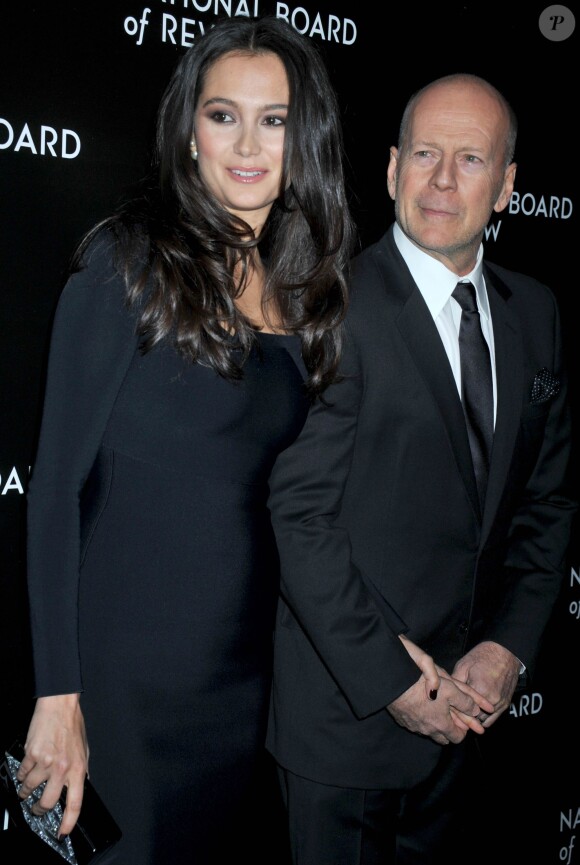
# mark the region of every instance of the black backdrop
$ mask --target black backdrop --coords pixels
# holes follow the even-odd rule
[[[26,483],[36,443],[51,320],[70,253],[81,234],[113,207],[124,190],[144,173],[149,163],[155,110],[173,65],[186,47],[221,13],[236,15],[274,12],[307,33],[323,47],[339,96],[344,119],[350,191],[363,246],[379,237],[394,216],[385,184],[389,145],[395,144],[400,116],[409,93],[436,76],[460,70],[482,75],[498,86],[512,103],[520,119],[516,189],[509,209],[494,217],[485,242],[488,259],[535,276],[553,287],[561,306],[572,379],[573,411],[578,414],[578,384],[575,366],[576,290],[570,287],[577,239],[575,81],[578,32],[571,32],[576,3],[565,6],[454,3],[438,6],[311,0],[303,6],[257,0],[150,0],[85,3],[7,1],[0,12],[0,395],[0,596],[1,742],[25,728],[32,707],[24,548]],[[509,713],[481,740],[489,766],[466,809],[482,818],[465,853],[468,862],[477,849],[502,862],[574,862],[580,814],[579,760],[576,750],[577,633],[580,626],[580,565],[576,533],[572,539],[565,587],[546,637],[534,685],[513,703]],[[563,15],[566,21],[550,31],[550,15]]]

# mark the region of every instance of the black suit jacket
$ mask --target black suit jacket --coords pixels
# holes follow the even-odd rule
[[[532,673],[540,641],[562,582],[574,502],[567,487],[570,440],[570,420],[557,305],[549,289],[535,280],[490,264],[483,266],[494,327],[498,395],[497,416],[485,509],[481,517],[463,412],[451,368],[433,319],[394,242],[391,230],[354,260],[342,371],[346,378],[327,391],[325,404],[314,405],[299,440],[280,456],[271,479],[270,506],[281,558],[281,592],[275,640],[275,670],[267,745],[279,763],[299,775],[327,784],[372,788],[410,786],[429,774],[441,753],[440,746],[399,726],[384,708],[417,680],[419,672],[396,635],[404,632],[450,671],[465,651],[482,640],[496,640],[520,658]]]

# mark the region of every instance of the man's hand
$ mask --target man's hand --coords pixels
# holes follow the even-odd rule
[[[491,712],[482,705],[482,711],[477,715],[485,728],[489,728],[509,706],[518,681],[520,666],[519,660],[508,650],[499,644],[491,641],[485,641],[475,646],[457,662],[453,671],[453,678],[470,685],[486,697],[493,707]]]
[[[482,706],[487,711],[493,711],[493,705],[469,685],[463,682],[456,682],[441,668],[437,668],[440,681],[436,699],[430,698],[425,686],[425,680],[423,676],[397,699],[387,706],[387,710],[399,725],[409,730],[429,737],[439,744],[458,743],[462,741],[469,730],[479,734],[484,733],[484,728],[476,716],[480,713]]]

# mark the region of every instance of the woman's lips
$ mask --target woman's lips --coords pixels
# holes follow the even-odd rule
[[[247,169],[235,168],[228,169],[231,176],[237,181],[243,183],[252,183],[260,180],[267,173],[265,169],[251,168]]]

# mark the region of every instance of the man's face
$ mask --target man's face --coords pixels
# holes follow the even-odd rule
[[[508,117],[503,107],[491,92],[475,82],[454,81],[435,85],[421,96],[414,108],[406,138],[400,153],[392,147],[388,171],[389,193],[395,201],[396,218],[402,229],[414,244],[442,262],[460,276],[473,268],[485,228],[493,211],[501,212],[509,202],[515,175],[515,162],[505,168],[505,146],[508,127]]]

